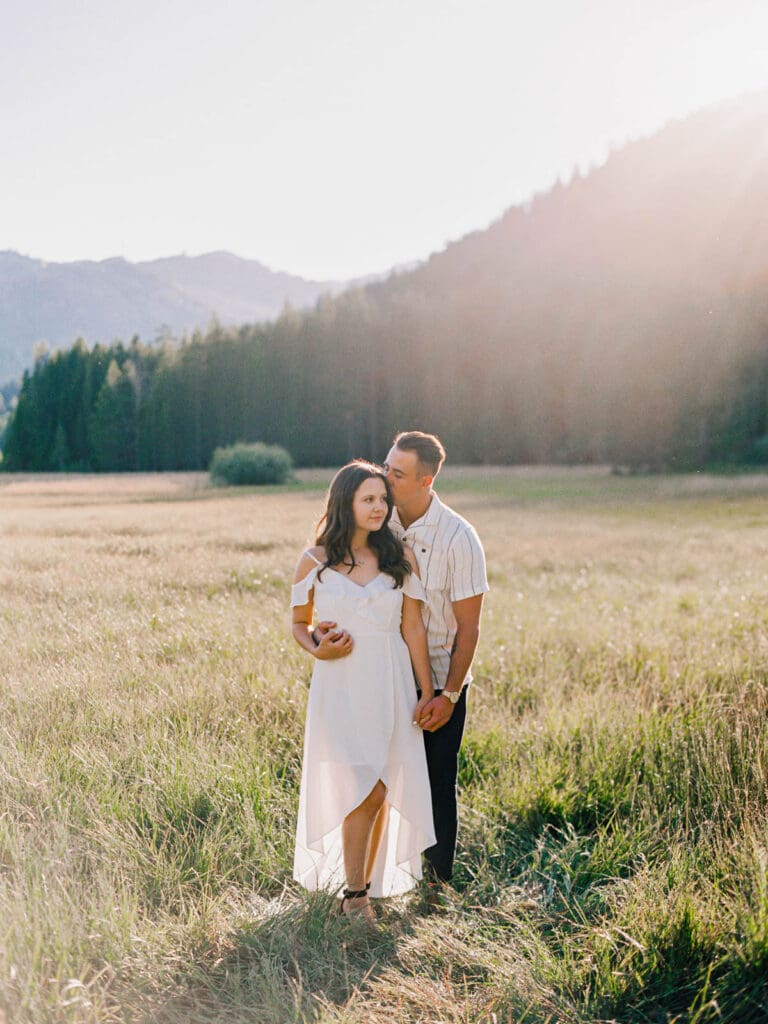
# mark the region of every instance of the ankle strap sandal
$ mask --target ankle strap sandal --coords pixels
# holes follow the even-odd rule
[[[367,896],[372,882],[368,882],[364,889],[358,890],[345,889],[343,892],[340,908],[340,913],[344,914],[344,907],[347,900],[356,899]]]
[[[345,889],[343,893],[341,907],[342,913],[344,909],[344,905],[347,900],[355,899],[365,897],[368,893],[368,887],[360,890],[355,890]]]

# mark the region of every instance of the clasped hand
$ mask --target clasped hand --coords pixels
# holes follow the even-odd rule
[[[314,656],[320,660],[332,660],[348,656],[353,648],[353,641],[351,635],[345,630],[337,628],[337,623],[328,621],[322,621],[315,627],[314,634],[317,639],[318,645],[314,652]]]
[[[423,696],[418,703],[414,715],[414,722],[427,732],[435,732],[444,726],[451,718],[454,708],[450,701],[441,697],[432,695]]]

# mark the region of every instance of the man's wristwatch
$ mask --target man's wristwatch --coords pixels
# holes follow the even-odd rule
[[[440,695],[447,698],[453,706],[460,700],[462,690],[456,691],[450,691],[443,689]]]

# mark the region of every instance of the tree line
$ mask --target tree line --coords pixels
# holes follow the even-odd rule
[[[82,339],[66,350],[40,356],[24,378],[6,435],[2,467],[9,471],[206,470],[216,448],[245,440],[284,445],[298,465],[335,465],[355,456],[382,458],[395,431],[412,426],[436,432],[444,439],[453,463],[606,462],[642,469],[693,469],[718,464],[768,461],[768,332],[724,356],[720,326],[703,323],[695,347],[687,335],[676,354],[651,372],[649,353],[609,358],[583,350],[569,363],[557,342],[526,346],[505,356],[477,337],[469,344],[458,326],[435,342],[435,320],[425,317],[423,302],[407,293],[392,303],[392,289],[377,293],[370,288],[322,303],[310,314],[287,312],[273,324],[225,328],[216,324],[181,341],[152,346],[138,341],[88,348]]]

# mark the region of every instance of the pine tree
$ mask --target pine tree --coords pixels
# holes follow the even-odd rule
[[[92,436],[96,459],[96,468],[101,471],[127,471],[137,469],[137,425],[135,383],[135,368],[129,360],[120,368],[115,358],[109,366],[106,378],[99,392],[92,418]]]
[[[49,468],[56,472],[61,472],[65,471],[69,468],[70,458],[70,454],[63,426],[60,422],[57,426],[52,450],[49,462]]]

